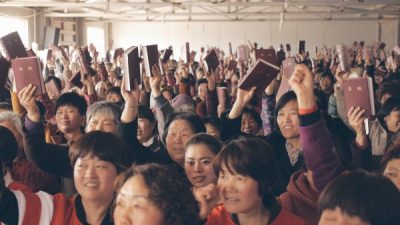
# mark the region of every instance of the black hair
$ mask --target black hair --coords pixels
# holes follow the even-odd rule
[[[381,125],[387,129],[387,125],[384,118],[394,111],[400,111],[400,97],[390,97],[390,98],[386,100],[379,110],[378,115],[378,119]]]
[[[201,78],[197,80],[196,85],[197,89],[201,84],[205,83],[208,84],[208,83],[207,79],[203,78]]]
[[[398,159],[400,159],[400,143],[399,143],[390,147],[387,151],[383,156],[381,160],[381,167],[382,173],[386,168],[388,163],[393,160]]]
[[[61,81],[58,77],[54,76],[49,76],[45,79],[44,83],[47,83],[51,81],[52,80],[53,80],[58,90],[62,90],[62,86]]]
[[[334,209],[338,206],[343,213],[352,216],[356,216],[371,225],[379,225],[383,224],[388,225],[398,225],[399,211],[400,193],[393,183],[387,178],[377,174],[369,173],[362,171],[355,171],[341,175],[327,185],[327,186],[321,194],[318,203],[318,209],[320,216],[325,209]]]
[[[200,133],[193,135],[188,141],[185,146],[185,150],[186,149],[191,145],[202,144],[206,145],[216,156],[218,154],[223,146],[222,141],[217,138],[209,134],[205,133]]]
[[[204,125],[209,123],[210,124],[214,126],[219,130],[221,129],[221,124],[220,124],[221,122],[219,118],[215,116],[206,116],[208,117],[203,117],[202,120]]]
[[[174,122],[176,120],[183,120],[187,121],[190,125],[194,133],[206,132],[206,129],[200,117],[193,113],[187,112],[181,112],[173,114],[166,124],[165,127],[165,131],[162,138],[163,143],[166,144],[166,138],[168,134],[169,127],[173,121]]]
[[[82,136],[79,140],[75,142],[70,146],[69,155],[71,165],[73,168],[78,158],[88,156],[97,157],[101,160],[109,162],[113,164],[117,169],[118,173],[122,172],[132,164],[132,157],[129,149],[123,141],[113,133],[98,131],[92,131]]]
[[[248,114],[254,119],[257,124],[257,126],[259,129],[262,128],[262,120],[258,112],[253,109],[249,108],[246,107],[246,109],[245,107],[242,114]]]
[[[122,97],[121,92],[121,88],[117,86],[112,86],[114,87],[109,88],[106,93],[107,94],[111,93],[116,94]]]
[[[55,103],[55,110],[57,111],[58,108],[62,106],[72,106],[77,108],[81,116],[83,116],[86,114],[87,106],[86,100],[80,95],[74,92],[67,92],[69,93],[64,93],[60,95],[57,99]]]
[[[0,163],[2,171],[4,172],[6,168],[11,168],[14,160],[16,157],[18,153],[18,146],[17,141],[13,133],[7,128],[3,126],[0,126]],[[2,177],[3,175],[4,174],[0,174]]]
[[[139,105],[138,110],[138,118],[144,118],[148,120],[152,123],[156,122],[155,117],[153,113],[149,107],[145,105]]]

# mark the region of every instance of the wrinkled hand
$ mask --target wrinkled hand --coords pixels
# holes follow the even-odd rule
[[[36,99],[34,95],[35,92],[37,88],[33,85],[31,84],[26,87],[25,87],[18,93],[18,97],[21,105],[27,110],[27,115],[29,119],[33,122],[40,122],[40,113],[38,105],[36,103]]]
[[[203,187],[193,189],[193,193],[200,206],[200,215],[199,215],[201,219],[206,219],[207,217],[211,212],[214,207],[217,203],[219,198],[218,188],[215,184],[211,183]]]

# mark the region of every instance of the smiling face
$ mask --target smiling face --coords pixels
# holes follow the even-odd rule
[[[162,212],[149,197],[149,190],[145,183],[144,179],[141,175],[137,175],[130,178],[125,182],[117,196],[116,205],[113,216],[114,216],[114,223],[117,225],[162,225],[163,223],[164,217]]]
[[[186,143],[194,133],[194,131],[191,126],[190,123],[185,120],[181,119],[177,119],[172,122],[168,128],[168,133],[166,137],[166,145],[168,153],[171,159],[175,161],[177,163],[183,166],[185,153],[184,147]]]
[[[113,197],[114,188],[113,184],[117,176],[117,170],[113,163],[101,160],[97,157],[94,157],[90,155],[86,155],[88,156],[78,158],[74,166],[74,180],[75,186],[78,192],[82,197],[82,201],[94,201],[99,202],[110,203]]]
[[[277,115],[277,123],[282,134],[286,139],[298,138],[299,136],[299,126],[298,109],[298,105],[296,100],[289,100],[291,101],[287,102],[285,106],[280,109]]]
[[[153,131],[156,124],[145,118],[139,118],[138,120],[137,137],[140,142],[143,143],[149,140],[153,135]]]
[[[86,129],[87,132],[98,130],[100,131],[112,133],[117,133],[117,125],[114,118],[109,115],[108,115],[105,113],[98,112],[91,116],[87,126]]]
[[[241,126],[241,131],[244,133],[253,135],[257,135],[259,131],[260,130],[256,121],[252,116],[250,113],[243,113],[242,117]]]
[[[215,154],[209,149],[207,145],[203,144],[194,144],[190,145],[186,148],[185,159],[185,164],[184,166],[186,175],[190,182],[194,187],[202,187],[211,183],[215,183],[217,181],[217,177],[214,171],[213,166],[213,159],[215,158]]]
[[[239,214],[250,214],[259,211],[264,207],[262,203],[262,198],[259,194],[259,190],[257,181],[250,177],[245,175],[239,174],[233,171],[233,173],[229,172],[225,165],[222,164],[218,179],[218,186],[220,191],[220,195],[226,209],[230,213]]]

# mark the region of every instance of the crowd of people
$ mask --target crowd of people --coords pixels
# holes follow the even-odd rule
[[[262,96],[255,96],[257,86],[248,91],[239,88],[240,79],[255,65],[255,45],[250,46],[250,57],[242,58],[233,53],[226,54],[218,50],[219,64],[216,70],[208,71],[203,59],[212,49],[200,52],[199,60],[195,61],[196,52],[192,51],[188,62],[171,58],[159,66],[151,67],[151,78],[143,74],[141,82],[135,81],[133,90],[127,92],[123,56],[111,51],[111,45],[102,60],[94,46],[89,47],[90,59],[87,63],[95,73],[91,76],[83,71],[74,50],[63,54],[63,47],[53,46],[52,57],[42,64],[47,95],[35,96],[36,86],[30,84],[17,92],[12,69],[8,69],[8,81],[0,90],[0,158],[2,177],[0,181],[0,221],[7,225],[20,224],[82,224],[101,225],[112,224],[181,225],[328,225],[332,224],[379,225],[400,225],[400,58],[398,47],[391,51],[373,45],[371,54],[365,54],[366,45],[357,42],[345,52],[350,69],[342,69],[336,50],[323,47],[312,58],[308,52],[290,53],[281,48],[275,51],[295,60],[296,65],[292,74],[285,74],[283,69],[266,88]],[[366,110],[357,106],[346,109],[342,82],[350,77],[372,77],[376,115],[371,117],[365,115]],[[80,72],[82,86],[78,87],[71,83],[71,77]],[[291,89],[278,96],[280,85],[286,80]],[[104,63],[107,71],[106,79],[100,77],[100,63]],[[235,67],[229,67],[230,61],[236,61]],[[227,99],[221,98],[221,90]]]

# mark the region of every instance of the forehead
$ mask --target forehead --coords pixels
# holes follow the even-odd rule
[[[185,156],[188,157],[214,157],[215,155],[208,147],[207,145],[203,144],[191,144],[193,145],[189,145],[186,149],[186,153]]]
[[[183,119],[177,119],[173,121],[172,121],[169,127],[169,130],[173,129],[178,130],[189,130],[193,131],[192,130],[191,124],[187,121]]]
[[[298,108],[298,104],[296,100],[294,99],[289,101],[278,111],[285,110],[296,109]]]
[[[64,105],[62,105],[57,108],[57,111],[62,110],[76,110],[77,112],[78,108],[72,105],[68,104]]]
[[[148,197],[149,195],[149,190],[146,184],[145,183],[144,178],[140,175],[135,175],[131,177],[122,185],[119,195],[125,197],[132,197],[139,196]]]
[[[90,116],[90,121],[95,120],[113,120],[115,119],[113,115],[113,114],[110,113],[104,110],[100,110],[102,111],[98,111],[92,114],[91,118]]]

